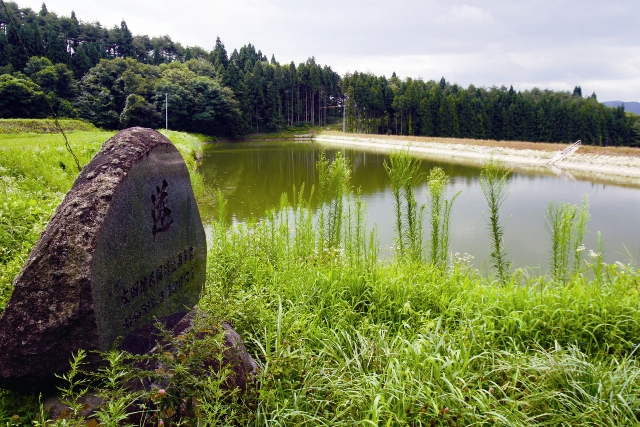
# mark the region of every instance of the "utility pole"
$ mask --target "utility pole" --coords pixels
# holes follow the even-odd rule
[[[165,93],[165,129],[168,130],[168,93]]]
[[[346,100],[344,100],[343,103],[343,125],[342,132],[345,133],[346,133]]]

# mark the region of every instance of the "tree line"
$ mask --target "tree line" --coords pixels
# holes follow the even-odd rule
[[[349,132],[379,133],[463,138],[557,142],[569,142],[581,139],[585,144],[602,145],[640,145],[640,117],[625,112],[623,108],[610,108],[598,102],[595,93],[587,97],[583,97],[581,88],[577,85],[572,93],[568,92],[534,89],[521,92],[506,87],[478,88],[472,85],[465,89],[442,78],[439,82],[408,78],[402,81],[394,73],[390,79],[357,72],[343,76],[342,84],[346,91],[347,128]]]
[[[337,108],[342,99],[339,75],[329,67],[318,65],[313,57],[297,66],[293,63],[282,65],[249,44],[229,54],[219,38],[210,52],[196,46],[184,47],[167,36],[151,38],[145,35],[133,36],[125,21],[110,30],[97,23],[86,23],[78,20],[73,12],[70,17],[61,17],[47,10],[45,3],[38,13],[29,8],[21,8],[15,3],[7,2],[8,17],[4,10],[0,10],[0,117],[44,117],[51,114],[44,97],[48,97],[59,116],[84,118],[101,127],[112,129],[138,125],[157,127],[164,125],[165,99],[169,105],[169,128],[218,135],[238,136],[250,132],[275,131],[300,124],[321,126],[330,122],[332,117],[341,115]]]
[[[0,9],[0,117],[45,117],[51,114],[45,96],[59,116],[84,118],[103,128],[114,129],[137,125],[159,127],[164,124],[165,100],[169,100],[169,128],[210,134],[237,136],[248,133],[276,131],[299,125],[325,126],[346,118],[346,131],[352,132],[510,140],[565,142],[581,139],[587,144],[610,145],[640,145],[640,122],[636,116],[601,105],[594,95],[584,98],[578,86],[573,93],[535,89],[519,92],[504,88],[463,88],[442,78],[439,82],[408,78],[403,81],[394,74],[389,78],[358,72],[341,77],[328,66],[318,65],[313,57],[296,66],[293,62],[281,65],[274,57],[269,58],[250,43],[229,53],[219,37],[210,52],[198,46],[184,46],[168,37],[133,36],[125,21],[109,29],[97,23],[79,21],[73,12],[68,18],[48,11],[44,2],[39,12],[7,2],[7,12]]]

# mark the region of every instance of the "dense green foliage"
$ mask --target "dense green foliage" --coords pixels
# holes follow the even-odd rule
[[[507,88],[461,88],[442,79],[438,82],[384,77],[358,72],[341,77],[328,66],[319,66],[312,57],[297,66],[293,62],[282,65],[250,44],[228,54],[219,37],[211,52],[199,47],[184,47],[167,36],[151,38],[145,35],[133,36],[125,21],[111,29],[78,20],[73,12],[70,17],[60,17],[43,6],[39,13],[7,1],[9,16],[0,9],[0,118],[51,116],[51,111],[42,99],[46,94],[58,116],[86,118],[97,126],[112,129],[138,125],[157,127],[164,125],[165,97],[168,93],[169,128],[212,135],[236,136],[253,132],[272,132],[303,124],[323,126],[342,120],[343,106],[348,132],[381,133],[486,139],[567,142],[580,139],[587,145],[640,145],[640,118],[624,112],[623,108],[608,108],[599,103],[594,95],[584,98],[578,86],[573,93],[534,89],[519,93]]]
[[[580,139],[587,145],[640,145],[640,117],[625,113],[623,108],[612,109],[599,103],[594,95],[584,99],[580,90],[573,93],[535,89],[519,92],[505,88],[477,88],[472,85],[465,89],[442,78],[439,82],[408,79],[403,81],[394,76],[389,79],[368,74],[355,73],[346,75],[342,81],[342,86],[347,94],[347,130],[351,132],[380,133],[484,139],[560,142],[571,142]]]
[[[389,163],[385,162],[384,167],[390,179],[394,200],[396,247],[399,256],[418,261],[423,260],[423,222],[425,205],[419,206],[416,199],[414,187],[418,178],[418,173],[421,161],[412,157],[406,152],[392,154],[389,159]],[[437,253],[439,248],[432,245],[430,254]],[[437,264],[437,256],[431,256],[431,261]],[[439,212],[435,212],[436,217],[439,217]],[[431,185],[436,181],[430,181]],[[434,210],[432,206],[432,214]]]
[[[124,21],[117,28],[105,29],[98,23],[83,23],[75,17],[59,17],[44,6],[39,14],[8,1],[10,18],[0,9],[0,75],[9,81],[0,83],[0,99],[6,99],[6,107],[0,102],[0,117],[42,117],[50,115],[46,105],[38,101],[44,92],[54,101],[57,114],[68,117],[82,117],[101,127],[112,129],[137,125],[159,127],[164,124],[165,94],[169,96],[169,128],[218,135],[238,135],[254,131],[275,131],[303,123],[322,125],[327,123],[331,115],[342,116],[335,108],[338,104],[340,77],[328,67],[322,67],[312,58],[296,67],[294,63],[281,65],[249,44],[228,54],[220,39],[210,53],[199,47],[184,47],[165,36],[161,37],[133,36]],[[46,72],[32,73],[32,63],[43,64]],[[42,90],[27,85],[28,80],[40,84]],[[74,77],[71,87],[64,86],[70,75]],[[11,96],[23,100],[24,105],[12,100]],[[24,53],[20,40],[26,45],[28,55]],[[19,27],[17,34],[10,19]]]
[[[567,203],[550,202],[547,211],[545,226],[551,237],[551,266],[552,274],[555,280],[561,282],[566,281],[570,272],[569,265],[573,261],[573,270],[579,269],[582,261],[582,257],[581,252],[585,250],[583,241],[587,228],[587,224],[590,218],[588,211],[588,199],[585,194],[581,208]]]
[[[220,197],[220,218],[213,222],[205,293],[199,307],[210,317],[205,329],[229,319],[261,366],[255,389],[244,396],[221,389],[225,374],[204,375],[203,359],[219,348],[219,335],[201,342],[185,336],[174,343],[178,353],[158,352],[166,369],[145,374],[166,382],[164,391],[130,392],[126,382],[141,375],[127,356],[116,351],[105,354],[106,367],[91,376],[104,403],[95,416],[102,425],[119,425],[127,416],[134,400],[146,402],[146,419],[170,425],[412,425],[416,426],[491,425],[515,426],[548,425],[635,425],[640,415],[640,368],[636,354],[640,325],[637,285],[640,275],[633,263],[604,265],[600,254],[578,259],[578,265],[561,278],[529,276],[523,271],[505,271],[505,283],[481,276],[463,259],[449,259],[445,264],[403,256],[380,262],[375,234],[366,234],[364,206],[349,185],[349,163],[341,159],[318,164],[325,178],[314,194],[327,201],[336,193],[344,196],[343,203],[323,204],[323,221],[314,220],[308,199],[297,197],[291,203],[283,196],[281,209],[259,222],[229,229]],[[10,135],[0,141],[3,207],[0,226],[1,246],[8,249],[0,264],[6,297],[11,280],[64,191],[72,184],[76,171],[62,166],[71,160],[53,135]],[[47,417],[36,396],[0,391],[0,424],[13,426],[44,425]],[[71,407],[70,418],[58,425],[87,425],[74,410],[85,386],[78,374],[80,354],[62,385],[63,396]],[[205,196],[195,169],[199,138],[173,131],[167,135],[178,145],[191,171],[199,200]],[[73,132],[70,139],[84,164],[109,134]],[[410,226],[404,219],[396,233],[406,236]],[[432,176],[434,186],[446,185],[446,176]],[[447,216],[431,208],[441,222]],[[432,228],[442,235],[447,231],[440,226]]]

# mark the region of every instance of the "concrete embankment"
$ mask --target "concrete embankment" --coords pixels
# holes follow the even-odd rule
[[[550,144],[539,144],[546,149],[535,149],[533,143],[521,144],[529,148],[516,148],[485,144],[474,145],[467,140],[463,143],[457,143],[451,138],[447,142],[429,141],[425,138],[418,139],[397,137],[392,138],[367,135],[354,135],[320,133],[314,137],[314,141],[323,144],[335,146],[352,146],[379,152],[391,152],[405,149],[419,157],[434,159],[447,162],[480,165],[491,159],[505,163],[509,167],[519,170],[532,170],[543,173],[551,173],[559,175],[566,175],[570,178],[589,179],[627,185],[640,185],[640,157],[632,155],[600,154],[591,148],[588,153],[578,152],[552,166],[548,166],[547,162],[559,151],[565,148],[566,144],[558,144],[555,151],[549,150]]]

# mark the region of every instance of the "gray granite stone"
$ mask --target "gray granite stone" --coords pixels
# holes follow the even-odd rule
[[[206,262],[206,239],[186,166],[180,154],[170,141],[156,131],[142,128],[131,128],[121,132],[106,142],[81,173],[57,210],[15,281],[13,294],[0,319],[0,387],[18,389],[34,385],[42,386],[53,382],[56,374],[67,372],[70,355],[81,348],[88,350],[108,350],[115,345],[134,353],[145,353],[153,347],[156,339],[153,324],[158,320],[171,329],[197,304],[205,280]]]

